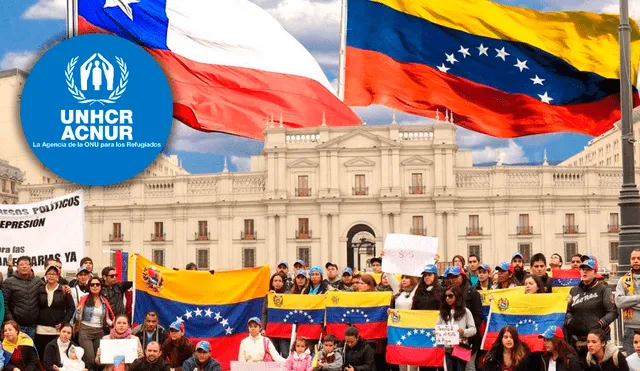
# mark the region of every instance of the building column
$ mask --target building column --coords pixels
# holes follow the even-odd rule
[[[603,228],[599,223],[599,210],[594,208],[587,208],[586,213],[586,228],[584,231],[580,230],[579,232],[587,234],[587,251],[592,254],[597,255],[605,255],[608,259],[600,259],[604,261],[609,261],[608,246],[608,240],[604,240],[604,244],[600,244],[600,232]],[[606,252],[603,254],[602,251]]]
[[[328,168],[328,162],[327,158],[328,152],[323,151],[318,155],[320,156],[319,179],[319,190],[316,189],[316,194],[320,190],[324,190],[328,187],[329,174],[331,173]],[[310,183],[310,187],[315,186]],[[312,191],[313,193],[313,188]]]
[[[278,231],[279,229],[278,238],[278,249],[277,262],[273,262],[269,265],[277,264],[282,260],[288,260],[287,234],[287,215],[280,215],[278,218]]]
[[[397,213],[399,214],[394,214],[393,220],[394,228],[394,232],[392,233],[408,233],[404,231],[403,231],[401,227],[401,214]]]
[[[320,217],[320,261],[321,264],[324,264],[331,259],[331,254],[329,246],[329,233],[328,214],[321,214]]]
[[[338,178],[341,172],[340,172],[338,159],[338,155],[337,151],[332,151],[331,154],[331,167],[330,165],[331,170],[329,175],[331,179],[330,178],[331,184],[331,189],[335,191],[339,190]]]
[[[265,241],[266,243],[266,247],[263,253],[261,253],[261,249],[256,250],[257,260],[256,258],[258,264],[265,264],[271,266],[275,263],[270,260],[270,257],[275,256],[275,251],[277,250],[276,241],[276,233],[273,233],[276,231],[275,220],[275,216],[271,215],[267,215],[267,231],[265,231],[266,237]]]
[[[438,237],[439,241],[438,252],[437,252],[440,256],[440,261],[448,261],[448,256],[446,251],[446,247],[444,245],[444,240],[445,234],[444,230],[443,213],[436,211],[435,216],[435,237]]]
[[[459,251],[457,247],[457,239],[455,233],[455,215],[457,214],[451,211],[446,213],[446,219],[443,218],[446,225],[446,239],[445,243],[447,255],[455,255],[455,253]],[[466,248],[461,255],[466,256]],[[448,254],[449,251],[452,254]]]
[[[274,157],[274,153],[270,152],[271,153],[267,153],[266,160],[267,164],[267,191],[273,191],[276,187],[275,181],[276,177],[276,161]]]
[[[227,216],[220,216],[218,220],[219,222],[219,231],[217,251],[218,255],[218,265],[211,268],[216,269],[232,269],[242,266],[242,250],[237,251],[237,247],[233,245],[231,233],[233,232],[231,222],[231,218]]]
[[[111,253],[104,253],[102,250],[102,242],[104,238],[102,234],[103,224],[104,221],[102,216],[100,215],[98,211],[94,211],[89,217],[91,225],[91,229],[89,237],[89,241],[91,241],[90,250],[102,257],[97,263],[102,264],[100,265],[93,263],[97,266],[105,267],[110,265],[111,261]],[[84,257],[78,257],[77,265],[79,265],[79,261]],[[95,259],[95,256],[91,258]],[[85,242],[83,240],[83,245]]]
[[[335,263],[342,267],[346,266],[346,252],[343,247],[341,250],[340,246],[339,235],[340,235],[339,228],[339,215],[335,214],[331,214],[331,219],[330,248],[331,252],[330,256],[330,260]]]
[[[388,213],[383,213],[382,216],[382,236],[383,240],[388,233],[390,233],[390,217]]]
[[[543,246],[542,245],[540,250],[534,247],[534,250],[544,251],[545,256],[549,256],[556,250],[556,244],[555,231],[556,227],[555,222],[555,214],[553,209],[549,207],[543,207],[541,209],[541,225],[537,226],[533,225],[533,234],[540,233]],[[564,261],[564,244],[561,240],[561,248],[559,252],[563,257]]]
[[[174,224],[173,249],[165,249],[165,259],[168,261],[174,261],[177,267],[182,267],[187,265],[185,260],[191,252],[187,251],[187,235],[186,231],[187,227],[187,213],[185,209],[174,209],[173,224]]]
[[[382,150],[381,153],[381,166],[380,164],[381,172],[381,182],[380,182],[382,190],[386,190],[390,188],[389,185],[389,155],[388,157],[389,150]]]
[[[400,186],[400,170],[401,172],[400,165],[399,151],[398,149],[394,149],[393,151],[392,149],[392,178],[393,182],[392,184],[392,188],[399,188]]]

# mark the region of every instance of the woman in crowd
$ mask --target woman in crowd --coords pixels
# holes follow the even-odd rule
[[[466,308],[462,290],[459,286],[449,286],[444,291],[439,314],[436,326],[441,325],[457,325],[460,338],[460,344],[469,347],[469,339],[476,334],[477,331],[471,311]],[[466,367],[467,362],[459,358],[453,356],[453,347],[449,346],[445,346],[445,363],[448,371],[464,371]]]
[[[102,285],[100,279],[96,277],[92,277],[89,281],[89,294],[81,298],[75,313],[76,323],[78,330],[78,341],[80,345],[84,350],[83,360],[88,370],[93,370],[95,367],[95,353],[99,345],[99,340],[103,338],[105,330],[112,326],[114,319],[113,311],[106,297],[102,296]]]
[[[388,276],[390,284],[394,290],[395,293],[392,297],[391,308],[398,309],[411,309],[418,281],[416,277],[406,275],[402,275],[400,283],[398,283],[394,275],[390,274]]]
[[[497,280],[492,287],[492,289],[501,289],[517,287],[519,286],[517,279],[514,276],[514,268],[509,262],[503,262],[496,266],[495,270],[498,274]]]
[[[441,287],[438,279],[437,278],[438,270],[436,266],[432,264],[428,264],[423,271],[422,277],[418,284],[413,297],[411,309],[416,310],[440,310],[441,304]]]
[[[285,280],[282,273],[275,273],[270,280],[269,289],[269,293],[274,293],[282,294],[286,293],[284,284]],[[289,357],[290,339],[288,338],[273,338],[274,345],[277,351],[285,358]],[[263,308],[262,317],[262,323],[264,324],[264,328],[261,332],[261,335],[265,336],[265,330],[267,326],[268,320],[268,300],[265,300]]]
[[[182,321],[177,320],[169,326],[169,336],[162,346],[162,354],[169,364],[169,365],[173,371],[182,371],[182,366],[184,362],[192,356],[195,351],[195,345],[184,336],[185,326]]]
[[[14,320],[9,320],[4,323],[4,338],[2,342],[2,347],[4,351],[10,355],[9,361],[5,360],[4,370],[11,371],[40,371],[40,365],[36,349],[33,340],[26,334],[20,331],[19,325]]]
[[[62,287],[58,282],[60,273],[56,265],[49,265],[45,271],[45,285],[41,286],[39,294],[39,311],[36,329],[36,348],[41,359],[43,359],[45,348],[51,341],[58,338],[58,332],[61,327],[62,323],[69,323],[74,313],[75,307],[72,296],[65,293]]]
[[[492,286],[491,269],[489,265],[485,264],[481,264],[478,268],[478,282],[475,287],[477,291],[486,290],[490,290]]]
[[[307,287],[303,290],[303,294],[317,295],[321,295],[326,293],[328,289],[327,287],[327,283],[323,280],[322,271],[321,267],[317,266],[313,266],[309,271],[310,281]]]
[[[376,288],[376,283],[374,279],[371,275],[365,274],[360,276],[360,283],[358,289],[359,292],[372,292],[377,291]]]
[[[376,370],[386,371],[388,368],[385,358],[387,342],[386,339],[377,339],[379,340],[369,341],[370,346],[374,349],[374,355],[376,367]],[[370,275],[364,274],[354,276],[354,288],[357,288],[357,292],[376,292],[376,284],[374,278]]]
[[[377,291],[393,291],[393,290],[389,282],[388,275],[387,273],[382,273],[381,275],[380,282],[376,288]]]
[[[47,344],[42,355],[43,359],[43,366],[46,371],[56,371],[63,366],[63,362],[71,345],[74,345],[71,339],[73,332],[73,327],[68,323],[63,323],[60,328],[60,332],[59,336]]]
[[[465,266],[465,260],[463,256],[459,255],[455,255],[452,260],[452,266],[457,266],[461,268],[464,268]]]
[[[144,355],[140,341],[138,337],[132,334],[132,330],[129,324],[128,316],[121,314],[116,317],[112,328],[109,334],[104,336],[103,339],[107,340],[110,339],[135,339],[137,342],[137,354],[138,358],[142,358]],[[103,366],[103,371],[109,371],[113,370],[114,365],[112,364],[102,365],[100,358],[102,349],[98,348],[95,359],[95,364]],[[129,368],[130,364],[125,364],[125,369]]]
[[[487,354],[484,369],[486,371],[526,371],[530,370],[529,366],[529,348],[519,338],[517,331],[513,326],[508,325],[501,329],[495,342]]]
[[[629,367],[626,361],[625,355],[620,351],[618,349],[613,342],[607,341],[607,335],[600,329],[594,329],[589,331],[586,342],[588,351],[586,358],[586,370],[595,371],[612,371],[616,370],[625,371],[629,371]]]
[[[291,294],[302,294],[308,283],[308,279],[305,271],[299,269],[296,273],[295,277],[291,291]]]
[[[540,371],[581,371],[581,366],[575,351],[564,339],[564,334],[562,328],[558,326],[550,326],[539,337],[544,339],[544,344],[545,352],[542,357]]]
[[[270,339],[261,335],[262,324],[260,319],[256,317],[251,317],[248,322],[249,336],[241,341],[240,346],[238,360],[240,362],[268,362],[273,361],[281,363],[287,361],[278,353]]]
[[[535,275],[527,274],[524,279],[524,285],[525,293],[528,294],[541,293],[545,293],[545,286],[542,281],[540,277]]]

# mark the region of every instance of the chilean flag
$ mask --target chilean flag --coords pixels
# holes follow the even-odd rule
[[[78,34],[101,33],[114,34],[143,46],[156,60],[164,70],[172,89],[174,104],[174,117],[195,129],[210,132],[222,132],[262,140],[267,117],[275,117],[291,128],[316,127],[325,123],[330,126],[347,126],[360,124],[361,120],[353,111],[335,96],[328,80],[312,55],[271,16],[260,7],[247,0],[78,0]]]

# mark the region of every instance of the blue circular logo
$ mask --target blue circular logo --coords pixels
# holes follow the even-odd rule
[[[20,110],[22,125],[27,142],[40,161],[49,169],[62,178],[81,185],[101,186],[119,183],[137,175],[152,163],[164,147],[171,129],[173,118],[172,98],[168,82],[162,70],[153,58],[140,47],[124,39],[110,35],[97,34],[74,37],[55,46],[39,59],[31,71],[23,89]]]

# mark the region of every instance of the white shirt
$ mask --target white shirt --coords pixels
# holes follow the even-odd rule
[[[552,359],[549,359],[549,365],[547,371],[556,371],[556,361]]]
[[[626,358],[627,363],[631,371],[636,371],[640,370],[640,357],[638,353],[634,353]]]
[[[238,359],[239,362],[262,362],[265,356],[264,337],[260,335],[256,337],[249,336],[241,341]],[[286,360],[278,353],[270,339],[267,338],[269,353],[275,362],[285,362]]]

